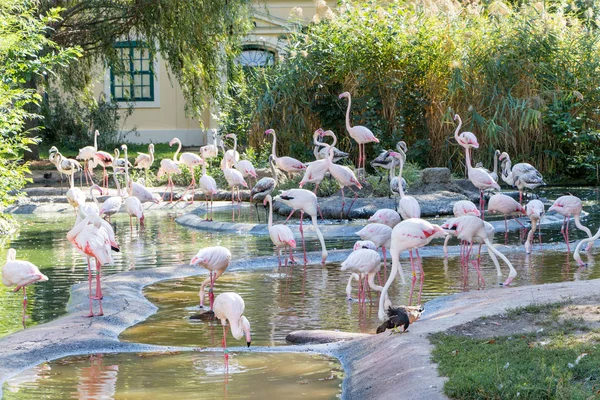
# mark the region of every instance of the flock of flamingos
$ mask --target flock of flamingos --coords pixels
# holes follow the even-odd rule
[[[502,285],[509,285],[517,274],[510,261],[493,246],[494,227],[484,220],[484,192],[499,190],[498,178],[520,190],[519,202],[504,194],[494,194],[489,199],[487,212],[511,216],[523,214],[531,219],[531,227],[525,245],[526,252],[530,254],[536,229],[545,211],[544,203],[532,199],[523,208],[522,195],[524,189],[533,189],[544,184],[541,174],[531,164],[519,163],[513,166],[507,153],[496,151],[493,171],[472,166],[471,150],[479,147],[477,139],[472,132],[461,132],[462,120],[455,114],[458,125],[454,134],[455,141],[465,149],[468,178],[480,192],[480,206],[468,201],[458,201],[454,207],[454,216],[440,226],[422,219],[419,204],[414,197],[405,195],[401,177],[407,149],[405,142],[398,143],[396,151],[384,151],[377,159],[390,170],[390,189],[399,195],[397,210],[379,209],[357,234],[362,239],[354,245],[354,250],[342,264],[341,269],[351,272],[346,291],[350,300],[353,280],[359,281],[358,300],[365,304],[365,291],[371,289],[380,292],[378,316],[382,322],[394,312],[387,292],[398,274],[403,284],[407,282],[399,258],[402,251],[409,250],[412,273],[410,305],[418,271],[422,290],[424,275],[418,250],[435,238],[445,236],[444,251],[451,235],[461,240],[461,262],[464,268],[468,267],[474,243],[484,244],[501,278],[499,258],[509,267],[509,275]],[[76,223],[66,236],[78,252],[88,260],[89,317],[103,315],[102,302],[101,267],[113,261],[111,253],[119,249],[109,217],[121,210],[123,203],[130,218],[136,217],[142,225],[144,221],[142,202],[159,202],[141,182],[130,179],[126,145],[121,145],[125,158],[120,158],[120,149],[114,149],[114,155],[98,150],[96,130],[93,145],[80,149],[77,159],[83,160],[83,166],[76,160],[65,158],[54,146],[50,151],[50,159],[61,173],[69,176],[70,186],[66,196],[76,213]],[[317,221],[318,205],[316,193],[319,184],[328,172],[342,187],[342,218],[345,205],[344,188],[348,188],[358,197],[353,187],[361,189],[360,180],[351,169],[335,162],[349,155],[335,148],[337,138],[333,132],[319,129],[313,134],[316,161],[304,163],[287,156],[278,157],[276,153],[276,133],[271,128],[264,133],[273,136],[272,153],[268,159],[273,176],[259,179],[250,191],[252,200],[269,206],[268,231],[278,254],[279,267],[283,250],[285,263],[294,262],[293,250],[297,246],[292,231],[284,224],[273,225],[272,201],[280,201],[293,208],[286,222],[296,210],[300,210],[300,224],[305,266],[307,261],[302,222],[305,213],[309,216],[322,247],[321,260],[324,265],[328,254]],[[201,249],[191,260],[189,264],[205,267],[210,274],[200,287],[200,307],[204,308],[205,288],[210,283],[209,297],[210,309],[223,325],[223,346],[226,354],[227,321],[234,337],[238,340],[245,334],[248,347],[251,341],[249,321],[243,315],[245,302],[238,294],[231,292],[221,294],[215,298],[212,290],[215,282],[230,264],[231,254],[227,248],[216,246]],[[212,221],[212,199],[217,190],[215,180],[205,172],[207,160],[218,156],[218,143],[202,147],[199,155],[188,152],[180,153],[182,143],[175,137],[170,143],[179,145],[173,159],[161,159],[158,175],[168,174],[168,183],[162,199],[170,192],[170,201],[174,200],[172,177],[186,167],[191,171],[192,180],[181,199],[190,190],[192,202],[196,186],[194,167],[202,165],[202,174],[197,186],[206,199],[206,219]],[[23,324],[25,328],[26,292],[27,285],[48,280],[33,263],[16,259],[16,251],[10,248],[2,273],[2,282],[7,286],[15,286],[15,293],[23,288]],[[569,221],[572,216],[576,226],[589,236],[577,245],[574,257],[583,266],[578,250],[588,242],[588,251],[600,234],[600,229],[595,236],[579,221],[583,203],[579,198],[570,195],[557,198],[549,210],[565,216],[561,230],[569,250]],[[234,141],[233,149],[225,151],[219,139],[224,154],[221,163],[221,169],[231,189],[232,203],[239,187],[248,188],[247,179],[258,177],[250,161],[238,159],[236,135],[228,134]],[[366,159],[364,144],[379,141],[367,127],[350,125],[351,96],[345,91],[338,98],[347,98],[346,127],[348,134],[359,144],[358,172],[364,171]],[[277,185],[277,169],[290,174],[305,173],[299,188],[287,190],[272,198],[271,194]],[[109,178],[106,167],[111,167],[118,194],[108,198],[100,205],[93,192],[107,193]],[[149,154],[138,154],[134,167],[148,170],[154,162],[154,146],[149,144]],[[74,174],[83,169],[93,202],[88,202],[84,193],[74,185]],[[102,187],[93,183],[93,168],[99,164],[103,169]],[[384,285],[374,283],[382,264],[379,248],[383,253]],[[478,274],[478,280],[483,282],[478,256],[473,264]],[[125,175],[125,195],[121,189],[117,174]],[[391,253],[391,269],[388,275],[386,251]],[[301,188],[308,183],[316,185],[313,192]],[[94,314],[93,300],[98,302],[98,313]],[[322,141],[329,136],[334,140],[331,145]],[[92,275],[94,269],[96,281],[94,290]],[[498,175],[498,160],[502,169]]]

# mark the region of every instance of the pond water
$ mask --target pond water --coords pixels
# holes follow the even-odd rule
[[[4,399],[67,399],[71,398],[88,399],[172,399],[175,395],[179,398],[218,399],[329,399],[340,397],[343,372],[337,360],[320,355],[287,353],[238,353],[230,355],[228,373],[224,370],[223,353],[209,352],[185,352],[181,353],[139,353],[111,354],[70,357],[42,364],[22,372],[6,382],[4,386]]]

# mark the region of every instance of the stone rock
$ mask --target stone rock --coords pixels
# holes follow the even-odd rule
[[[322,330],[301,330],[290,332],[286,337],[286,341],[294,344],[317,343],[329,343],[343,341],[347,341],[367,337],[372,335],[357,333]]]
[[[439,167],[437,168],[428,168],[423,170],[421,176],[421,181],[425,184],[450,184],[452,180],[451,177],[451,171],[447,168]]]

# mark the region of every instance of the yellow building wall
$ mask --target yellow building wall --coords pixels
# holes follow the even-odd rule
[[[166,64],[162,58],[157,57],[154,64],[155,76],[155,102],[139,102],[134,105],[134,111],[126,120],[122,129],[126,131],[136,128],[137,135],[129,134],[125,140],[134,143],[167,143],[174,137],[179,137],[184,146],[197,146],[212,142],[212,135],[208,134],[212,129],[218,129],[218,123],[211,116],[210,110],[204,110],[199,119],[187,117],[185,113],[185,100],[180,86],[176,79],[169,79]],[[302,17],[306,25],[312,21],[317,9],[315,3],[311,0],[305,1],[263,1],[255,3],[255,29],[244,41],[248,44],[260,45],[281,55],[285,52],[285,41],[281,41],[281,36],[287,32],[288,20],[291,10],[299,6],[302,10]],[[96,99],[103,93],[110,98],[110,72],[106,69],[99,80],[98,84],[94,86],[94,92]],[[333,8],[336,2],[327,0],[326,4]],[[129,107],[127,103],[122,103],[123,108]]]

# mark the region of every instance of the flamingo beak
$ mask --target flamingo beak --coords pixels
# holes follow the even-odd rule
[[[249,348],[251,344],[251,341],[248,341],[247,344],[248,349]]]
[[[190,262],[190,265],[196,265],[199,261],[200,260],[196,257],[193,257]]]

